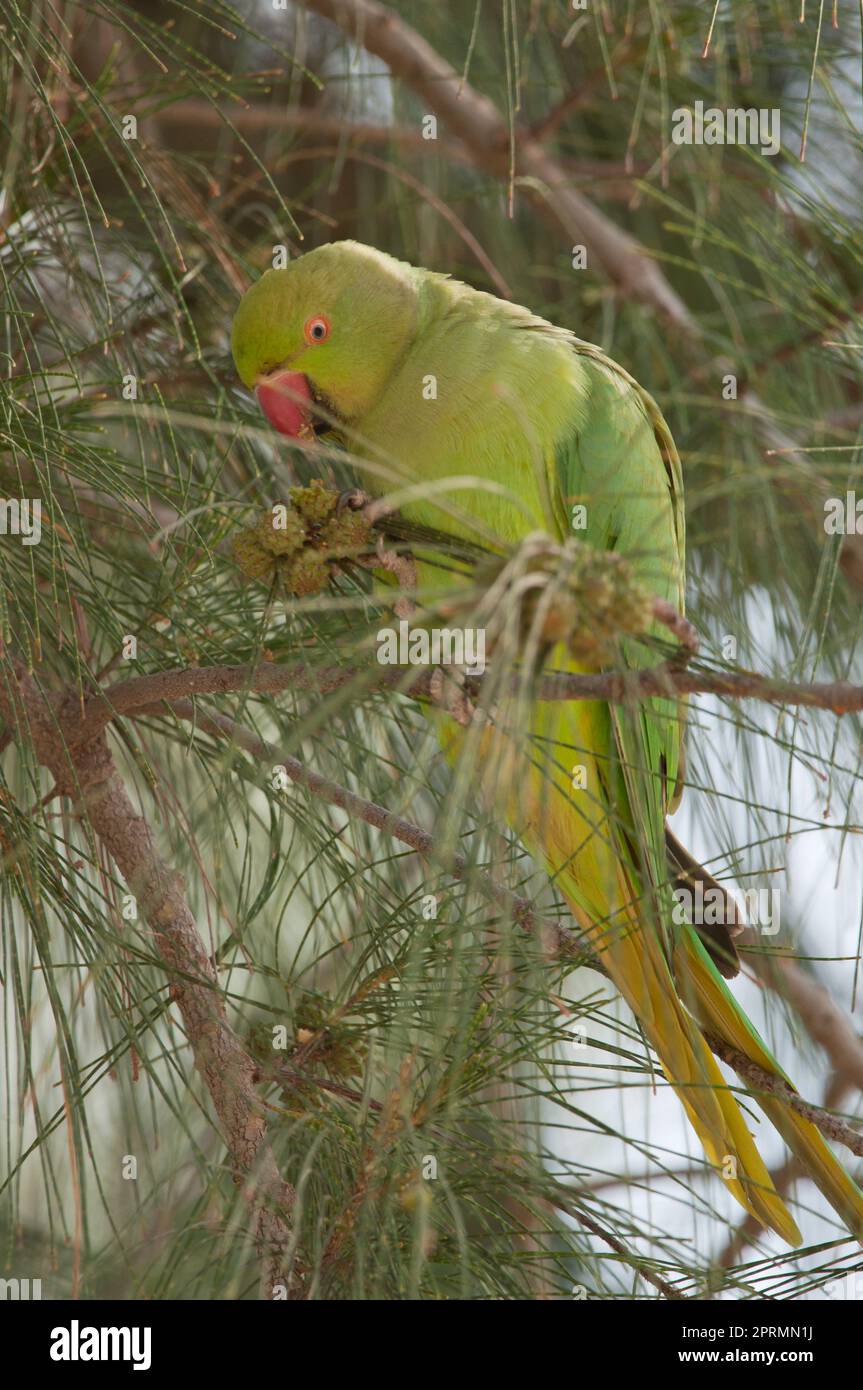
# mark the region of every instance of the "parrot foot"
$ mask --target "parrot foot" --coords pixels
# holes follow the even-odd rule
[[[409,621],[416,611],[416,606],[410,594],[416,591],[417,583],[417,575],[415,561],[410,554],[402,553],[386,548],[384,536],[380,535],[377,542],[375,567],[379,567],[393,574],[403,592],[393,605],[397,618]]]
[[[448,714],[460,725],[465,728],[484,721],[487,717],[486,712],[478,709],[470,699],[464,687],[464,673],[458,669],[446,671],[439,667],[432,672],[429,682],[429,691],[431,700]]]
[[[340,515],[346,510],[359,511],[363,512],[370,526],[374,526],[378,522],[395,511],[384,498],[374,498],[363,490],[359,488],[344,490],[338,497],[336,505],[336,516]]]
[[[353,488],[341,492],[336,503],[336,515],[340,515],[347,509],[358,511],[363,510],[372,500],[370,495],[358,488]]]
[[[657,621],[666,626],[678,640],[685,652],[690,656],[697,653],[699,646],[699,636],[692,623],[681,614],[669,601],[656,597],[653,601],[653,614]]]

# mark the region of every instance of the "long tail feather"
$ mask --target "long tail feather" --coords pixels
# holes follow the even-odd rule
[[[683,996],[703,1027],[723,1040],[764,1070],[790,1083],[733,997],[711,969],[702,945],[693,932],[687,931],[681,940],[675,961]],[[755,1093],[754,1098],[831,1205],[852,1233],[863,1243],[863,1193],[844,1170],[815,1125],[790,1107],[779,1097]]]
[[[545,861],[579,925],[602,958],[612,980],[635,1014],[703,1145],[708,1160],[746,1211],[793,1246],[802,1238],[759,1153],[747,1119],[701,1032],[702,1028],[723,1038],[769,1070],[779,1070],[734,1002],[692,927],[662,929],[661,921],[667,874],[662,808],[649,777],[643,788],[632,770],[639,766],[637,751],[627,758],[621,733],[619,762],[610,766],[594,759],[588,750],[608,745],[614,713],[584,701],[574,715],[549,702],[536,710],[531,731],[545,755],[542,766],[522,763],[522,751],[505,731],[519,721],[502,708],[498,725],[485,726],[476,749],[483,796],[518,832],[529,849]],[[863,1200],[816,1130],[780,1102],[767,1097],[766,1112],[854,1233],[860,1232]],[[582,761],[586,787],[599,790],[574,797],[565,769],[571,764],[573,747]],[[440,732],[447,755],[454,759],[462,746],[462,731],[449,724]],[[649,881],[647,893],[637,886],[643,877]],[[632,850],[635,843],[646,847],[643,856]]]
[[[791,1245],[801,1244],[801,1234],[778,1194],[750,1133],[743,1115],[697,1025],[679,999],[675,984],[655,933],[641,928],[632,909],[626,911],[626,924],[597,931],[578,904],[576,895],[568,896],[573,913],[599,950],[614,982],[639,1019],[704,1148],[707,1157],[741,1205],[766,1227],[774,1230]]]

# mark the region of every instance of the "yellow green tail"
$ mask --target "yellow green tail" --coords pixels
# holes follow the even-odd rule
[[[638,801],[640,788],[613,784],[607,766],[588,751],[609,744],[609,714],[603,707],[588,701],[571,708],[549,702],[535,709],[531,729],[543,753],[534,766],[506,729],[518,720],[502,706],[498,727],[486,726],[473,744],[453,722],[440,719],[440,738],[449,757],[479,781],[484,799],[506,818],[534,854],[545,861],[579,925],[603,961],[614,984],[633,1011],[683,1105],[710,1162],[745,1210],[791,1245],[801,1244],[801,1234],[775,1187],[750,1132],[747,1119],[700,1030],[720,1038],[772,1075],[782,1073],[731,995],[691,927],[663,933],[653,920],[641,920],[639,874],[631,860],[630,841],[619,832],[628,803],[646,807],[647,837],[655,818],[658,829],[650,852],[657,862],[650,874],[654,885],[662,884],[665,871],[662,808],[650,808],[650,787]],[[753,1097],[850,1230],[863,1241],[863,1195],[842,1168],[817,1129],[776,1096]],[[586,767],[586,789],[574,793],[565,769],[577,758]],[[614,819],[608,814],[609,802],[617,807]]]
[[[681,940],[675,963],[684,997],[701,1025],[767,1072],[790,1083],[728,990],[712,968],[704,950],[694,933],[688,931]],[[841,1165],[816,1126],[793,1109],[779,1097],[754,1093],[754,1098],[818,1188],[852,1233],[863,1243],[863,1194]]]
[[[625,914],[629,923],[616,928],[605,925],[599,932],[572,896],[568,901],[575,916],[600,953],[613,981],[638,1018],[663,1067],[663,1071],[680,1098],[709,1160],[740,1204],[760,1222],[794,1246],[801,1244],[801,1234],[776,1189],[746,1124],[746,1120],[695,1020],[684,1007],[655,933],[640,926],[631,910]]]

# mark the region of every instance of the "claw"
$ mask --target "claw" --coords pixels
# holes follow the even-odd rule
[[[402,592],[394,604],[394,611],[400,619],[410,620],[416,610],[416,606],[411,596],[417,589],[417,575],[415,561],[410,553],[400,553],[387,546],[383,535],[379,535],[375,551],[374,567],[380,567],[394,575]]]
[[[478,710],[465,691],[463,684],[463,673],[458,671],[447,672],[437,667],[430,676],[429,691],[431,700],[454,719],[462,728],[468,728],[474,721],[478,724],[485,723],[487,717],[485,711]]]
[[[336,516],[340,515],[347,509],[358,511],[363,510],[372,500],[369,494],[358,488],[354,488],[342,492],[339,496],[336,506]]]

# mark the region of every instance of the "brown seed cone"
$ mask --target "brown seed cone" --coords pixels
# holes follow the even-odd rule
[[[321,525],[331,517],[335,510],[339,495],[319,479],[315,479],[306,487],[295,487],[290,489],[291,502],[304,520],[313,526]]]

